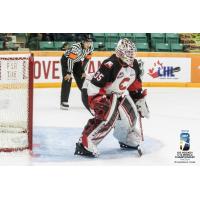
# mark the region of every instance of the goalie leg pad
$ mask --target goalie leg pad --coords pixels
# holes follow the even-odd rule
[[[128,96],[127,96],[125,101],[124,102],[119,108],[120,119],[117,120],[114,131],[114,136],[119,142],[132,147],[136,147],[140,144],[141,140],[141,133],[135,128],[136,122],[138,118],[138,114],[137,109],[134,103],[130,97]]]
[[[93,153],[94,154],[98,154],[97,150],[97,146],[105,137],[111,130],[114,126],[117,120],[119,115],[118,108],[118,100],[115,98],[113,98],[112,104],[107,116],[106,120],[101,120],[98,118],[94,118],[89,120],[83,131],[81,138],[79,139],[79,143],[83,145],[84,148],[88,151]]]
[[[94,130],[99,126],[101,125],[101,121],[94,118],[93,119],[89,119],[89,120],[85,127],[84,128],[82,135],[80,138],[78,144],[79,142],[79,147],[81,147],[85,149],[84,153],[85,152],[87,151],[94,155],[98,154],[97,151],[97,150],[96,146],[89,137],[90,135],[93,131]],[[83,152],[82,154],[80,153],[79,155],[83,155]],[[77,146],[76,144],[76,148],[77,150]],[[76,151],[75,152],[76,154]]]

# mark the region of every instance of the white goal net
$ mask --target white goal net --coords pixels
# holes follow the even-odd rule
[[[33,91],[33,57],[29,54],[12,54],[10,55],[0,55],[0,151],[13,151],[27,149],[32,149],[32,113]]]

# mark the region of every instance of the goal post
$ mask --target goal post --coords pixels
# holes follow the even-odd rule
[[[16,51],[16,54],[12,54],[0,55],[0,152],[9,152],[28,149],[32,151],[32,135],[33,113],[33,75],[34,59],[33,54],[29,53],[18,54]]]

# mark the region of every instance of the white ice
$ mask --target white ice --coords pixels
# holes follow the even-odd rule
[[[72,88],[70,96],[70,108],[68,111],[60,110],[60,88],[52,89],[34,89],[34,118],[33,127],[34,141],[33,156],[30,156],[28,152],[4,153],[0,153],[0,165],[88,165],[181,165],[174,163],[176,154],[179,149],[180,134],[182,130],[189,130],[191,138],[191,150],[195,158],[195,164],[200,164],[200,149],[199,145],[200,141],[199,127],[200,119],[200,89],[194,88],[148,88],[148,95],[147,100],[151,114],[150,119],[143,119],[144,141],[142,145],[143,151],[143,156],[139,157],[137,152],[120,150],[119,146],[116,140],[112,135],[112,131],[99,146],[100,156],[94,159],[83,158],[73,155],[76,143],[81,134],[83,128],[87,121],[91,116],[89,112],[84,108],[81,102],[79,90]]]

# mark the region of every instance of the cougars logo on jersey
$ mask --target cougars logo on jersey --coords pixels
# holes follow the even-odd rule
[[[120,82],[119,87],[119,89],[122,90],[126,90],[127,88],[127,84],[130,80],[130,78],[125,78]]]

